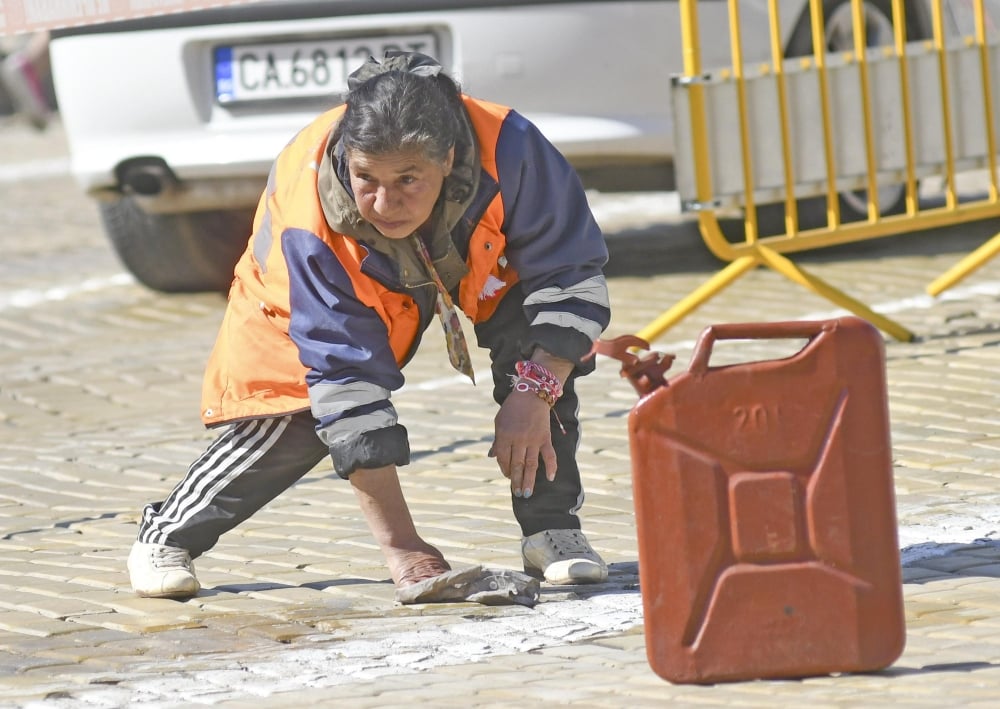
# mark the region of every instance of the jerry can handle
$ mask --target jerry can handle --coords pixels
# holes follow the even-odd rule
[[[639,350],[649,350],[649,343],[636,335],[625,335],[608,340],[596,339],[591,350],[583,359],[587,360],[598,354],[619,360],[621,364],[621,376],[628,379],[640,396],[644,396],[667,384],[665,374],[675,359],[674,355],[648,351],[642,355],[635,354]]]
[[[805,338],[811,340],[824,332],[835,329],[837,321],[825,320],[827,321],[801,321],[717,324],[705,328],[697,340],[688,371],[695,373],[703,373],[707,371],[714,344],[717,340],[738,339],[764,339]]]

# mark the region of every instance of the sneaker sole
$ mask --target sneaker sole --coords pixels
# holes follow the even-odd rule
[[[138,596],[144,598],[188,598],[196,596],[200,588],[200,586],[192,590],[182,590],[166,592],[149,592],[138,590],[133,588],[133,592]]]
[[[525,564],[523,568],[525,573],[535,578],[543,580],[552,585],[584,585],[602,583],[607,581],[607,572],[597,567],[597,574],[590,573],[577,575],[569,574],[550,578],[544,574],[542,570]],[[588,565],[588,569],[595,568]]]

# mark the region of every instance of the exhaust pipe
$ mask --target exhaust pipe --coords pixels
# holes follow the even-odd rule
[[[91,191],[90,195],[98,200],[112,202],[125,198],[133,200],[146,214],[155,215],[185,214],[193,212],[215,211],[236,209],[252,210],[257,203],[266,181],[266,176],[248,176],[186,180],[182,182],[162,158],[155,156],[139,156],[122,162],[115,169],[116,187]]]
[[[123,193],[144,197],[156,197],[174,191],[180,182],[162,158],[153,157],[132,159],[120,165],[116,171]]]

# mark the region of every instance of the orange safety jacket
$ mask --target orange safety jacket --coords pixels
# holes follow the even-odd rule
[[[318,171],[330,134],[345,109],[341,106],[325,112],[299,133],[277,157],[255,215],[252,237],[236,268],[227,308],[204,378],[201,418],[209,426],[253,418],[278,416],[312,409],[321,436],[333,450],[337,442],[397,425],[388,394],[403,385],[401,369],[414,353],[424,329],[433,318],[433,302],[393,283],[393,269],[386,256],[358,240],[333,231],[326,221],[318,193]],[[507,107],[464,96],[467,114],[478,143],[481,176],[475,198],[451,236],[459,232],[468,271],[457,287],[458,305],[475,324],[489,319],[505,294],[520,281],[527,296],[525,308],[529,321],[536,320],[540,343],[554,353],[578,361],[611,318],[602,271],[608,252],[575,173],[532,124]],[[335,466],[342,475],[366,461],[354,460]],[[392,460],[406,463],[409,449]],[[510,165],[500,175],[498,157]],[[508,242],[520,234],[516,249]]]
[[[349,237],[333,232],[327,224],[317,195],[317,169],[330,133],[345,109],[342,105],[323,114],[299,134],[277,159],[266,191],[259,202],[250,244],[236,267],[236,278],[229,294],[229,305],[207,369],[203,391],[202,417],[206,424],[283,414],[309,408],[305,366],[299,360],[297,345],[288,337],[289,305],[288,273],[284,256],[276,242],[287,229],[305,228],[320,238],[336,255],[345,268],[359,300],[376,311],[388,330],[390,347],[399,366],[408,360],[418,335],[419,316],[410,295],[393,291],[362,273],[361,266],[370,248]],[[512,269],[497,264],[504,252],[503,209],[497,194],[473,232],[467,262],[469,272],[459,286],[459,306],[474,323],[489,318],[503,294],[518,280]],[[490,155],[503,119],[509,109],[485,101],[465,100],[475,134],[479,137],[482,168],[496,180],[496,166]],[[490,276],[506,285],[486,299],[479,298]],[[263,249],[259,241],[269,241]]]

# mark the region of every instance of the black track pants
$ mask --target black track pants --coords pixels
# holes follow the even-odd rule
[[[584,495],[576,456],[580,438],[578,415],[579,405],[574,384],[580,373],[575,369],[565,384],[563,396],[556,403],[554,411],[565,430],[564,435],[554,415],[550,420],[552,441],[557,460],[557,472],[555,480],[551,483],[545,478],[544,464],[540,463],[532,496],[528,499],[512,497],[513,510],[524,537],[548,529],[579,529],[581,525],[577,513],[583,503]],[[528,337],[529,324],[523,312],[523,297],[520,288],[516,287],[504,298],[491,320],[476,326],[476,334],[480,345],[490,351],[494,388],[493,397],[501,405],[511,391],[511,376],[515,374],[515,362],[525,358],[523,347]]]
[[[222,534],[240,524],[310,471],[329,453],[315,431],[315,420],[309,411],[287,416],[246,421],[230,425],[190,467],[187,474],[164,501],[149,504],[143,509],[138,538],[141,542],[162,544],[184,548],[195,558],[214,546]]]

